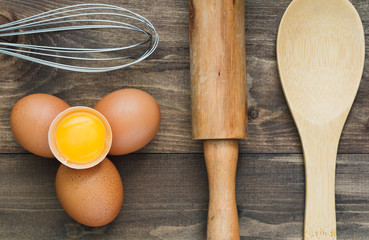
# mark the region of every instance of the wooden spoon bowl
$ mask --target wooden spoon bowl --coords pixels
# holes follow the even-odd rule
[[[305,218],[305,239],[336,239],[335,194],[335,169],[338,144],[342,130],[356,95],[360,82],[363,70],[365,54],[365,44],[363,27],[358,13],[348,0],[294,0],[285,12],[280,25],[277,42],[277,54],[279,71],[283,90],[301,138],[305,161],[306,187]]]

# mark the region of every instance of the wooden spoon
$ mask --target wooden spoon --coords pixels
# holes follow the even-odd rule
[[[299,132],[302,144],[305,160],[306,191],[304,239],[336,239],[335,194],[335,170],[336,158],[339,140],[342,130],[357,92],[360,82],[363,70],[365,54],[365,46],[363,26],[357,12],[348,0],[294,0],[285,12],[280,25],[277,42],[277,54],[280,77],[285,96]]]

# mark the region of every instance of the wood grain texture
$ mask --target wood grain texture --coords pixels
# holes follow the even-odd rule
[[[158,48],[150,58],[130,68],[110,73],[92,74],[81,74],[52,69],[5,56],[0,57],[0,239],[156,239],[205,239],[208,199],[208,185],[205,165],[202,154],[192,154],[202,152],[202,143],[191,140],[190,95],[190,63],[188,13],[188,1],[178,0],[102,0],[98,2],[120,5],[134,11],[148,18],[158,30],[161,40]],[[158,102],[162,111],[162,125],[156,138],[138,154],[113,158],[123,178],[125,193],[124,205],[118,218],[108,226],[100,228],[88,228],[80,225],[69,218],[57,201],[54,186],[54,179],[58,165],[57,161],[44,159],[28,154],[15,142],[9,127],[9,117],[12,106],[22,97],[37,92],[53,94],[73,105],[84,105],[92,107],[106,94],[125,87],[133,87],[148,91]],[[285,153],[302,153],[301,144],[282,92],[277,71],[275,47],[279,22],[290,0],[271,1],[267,0],[246,0],[246,33],[249,128],[249,139],[240,141],[241,154],[238,165],[236,190],[241,239],[262,240],[302,239],[303,233],[304,199],[304,171],[302,155]],[[340,239],[366,240],[369,235],[369,179],[369,97],[369,49],[366,50],[365,70],[359,91],[343,133],[339,149],[339,153],[361,153],[338,156],[337,165],[336,190],[337,228]],[[58,7],[88,1],[0,0],[1,12],[11,11],[15,17],[20,18]],[[22,38],[17,41],[54,44],[66,41],[78,45],[88,40],[80,34],[76,36],[54,36]],[[369,34],[369,3],[365,0],[352,0],[363,20],[365,33]]]
[[[48,160],[29,154],[15,154],[7,155],[1,154],[0,159],[0,239],[133,239],[147,239],[151,240],[168,239],[204,239],[206,231],[208,188],[205,164],[201,154],[137,154],[112,158],[120,173],[124,184],[125,196],[122,210],[115,221],[105,227],[97,228],[84,227],[71,219],[63,210],[57,200],[54,186],[55,176],[59,163],[55,160]],[[304,203],[304,168],[302,155],[241,154],[238,162],[236,187],[241,239],[261,239],[265,240],[302,239],[303,233]],[[339,155],[337,161],[336,195],[337,211],[337,230],[340,239],[365,240],[369,233],[369,155]]]
[[[189,153],[202,151],[201,143],[191,140],[190,96],[190,57],[189,50],[188,1],[176,0],[171,1],[157,0],[153,1],[115,0],[102,0],[103,3],[116,4],[137,12],[146,17],[155,25],[160,35],[159,47],[149,59],[130,68],[110,73],[90,74],[69,73],[64,71],[43,67],[20,60],[1,56],[0,77],[0,153],[26,152],[14,141],[9,126],[9,118],[11,107],[23,96],[38,92],[53,94],[62,98],[72,105],[86,105],[91,107],[105,95],[115,90],[127,87],[139,88],[152,94],[161,107],[163,120],[158,134],[154,141],[140,152],[145,153]],[[290,1],[246,0],[246,12],[245,16],[246,32],[248,101],[249,121],[249,138],[240,143],[240,152],[245,153],[302,153],[300,141],[281,89],[277,70],[275,49],[278,26],[282,16]],[[369,98],[365,97],[369,94],[369,57],[367,57],[363,79],[355,102],[343,132],[339,153],[369,153],[369,116]],[[25,17],[46,10],[75,3],[71,0],[55,1],[38,0],[34,1],[16,0],[12,1],[0,0],[0,5],[6,9],[10,9],[17,18]],[[361,16],[365,27],[365,33],[369,35],[369,4],[363,0],[353,0],[352,2]],[[73,37],[69,35],[56,39],[50,36],[41,39],[33,37],[29,39],[38,43],[53,43],[57,41],[73,41],[80,45],[82,36]],[[366,49],[366,57],[369,53],[369,49]],[[368,37],[365,43],[369,43]]]
[[[246,82],[245,35],[245,25],[244,21],[245,11],[244,1],[214,1],[190,0],[190,40],[191,99],[192,121],[192,134],[194,139],[236,139],[245,138],[247,129]]]

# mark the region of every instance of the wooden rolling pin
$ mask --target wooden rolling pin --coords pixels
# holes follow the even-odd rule
[[[192,126],[193,138],[204,140],[204,153],[209,181],[209,206],[207,232],[207,239],[239,239],[239,226],[235,195],[235,182],[238,157],[238,139],[245,138],[247,134],[246,85],[245,38],[244,9],[244,0],[190,0],[190,33],[191,55],[191,83],[192,105]]]

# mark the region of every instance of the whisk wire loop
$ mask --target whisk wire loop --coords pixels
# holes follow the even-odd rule
[[[158,34],[154,26],[147,19],[140,15],[124,8],[106,4],[78,4],[52,10],[29,17],[1,25],[0,26],[0,37],[33,34],[39,34],[57,32],[87,30],[110,29],[125,30],[137,32],[144,35],[145,39],[125,46],[113,47],[91,48],[79,47],[81,48],[58,46],[50,46],[27,44],[21,44],[4,42],[0,42],[0,53],[5,54],[52,67],[73,71],[84,72],[105,72],[128,67],[145,59],[153,53],[158,46],[159,38]],[[96,67],[82,66],[71,64],[66,64],[48,60],[37,57],[38,56],[51,57],[55,59],[64,59],[82,61],[114,61],[126,59],[130,61],[112,66]],[[112,52],[116,52],[135,49],[145,45],[149,45],[137,53],[124,56],[106,57],[76,56],[79,54],[106,54]],[[105,19],[107,18],[119,18],[129,22],[119,21],[115,19]],[[145,27],[138,26],[131,22],[135,22]]]

